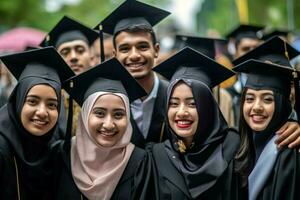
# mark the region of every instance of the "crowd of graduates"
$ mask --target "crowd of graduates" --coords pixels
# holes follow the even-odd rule
[[[135,0],[127,0],[91,29],[74,19],[64,16],[48,33],[38,48],[0,56],[2,64],[17,80],[7,98],[0,99],[2,104],[0,111],[0,199],[44,200],[51,199],[89,200],[116,199],[190,199],[251,200],[300,199],[300,194],[297,190],[300,185],[300,127],[298,118],[300,114],[299,73],[290,62],[300,53],[288,43],[285,31],[275,30],[267,33],[262,26],[242,24],[228,34],[226,39],[177,34],[172,52],[163,59],[160,55],[160,44],[153,27],[172,13]]]

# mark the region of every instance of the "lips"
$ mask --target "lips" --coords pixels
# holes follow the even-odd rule
[[[262,115],[251,115],[251,118],[254,123],[261,123],[265,121],[267,117]]]
[[[48,124],[48,121],[41,120],[37,119],[32,119],[31,122],[33,122],[34,125],[40,127],[44,126]]]
[[[138,62],[134,63],[130,63],[126,64],[126,68],[127,67],[131,69],[139,69],[143,67],[145,63],[143,62]]]
[[[185,129],[191,127],[191,126],[193,122],[194,121],[188,120],[175,120],[176,124],[177,127],[183,129]]]
[[[117,133],[116,131],[109,131],[111,132],[105,131],[98,131],[98,133],[105,137],[106,137],[110,138],[115,136]]]

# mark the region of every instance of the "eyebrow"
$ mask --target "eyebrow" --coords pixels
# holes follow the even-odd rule
[[[41,99],[39,96],[35,95],[27,95],[26,98],[31,97],[29,98],[34,98]],[[47,98],[47,100],[54,101],[58,101],[58,99],[57,98],[53,98],[49,97],[51,98]]]
[[[127,111],[123,108],[116,108],[112,110],[115,111],[122,111],[126,112]],[[93,110],[101,109],[102,110],[107,110],[107,108],[101,107],[94,107]]]
[[[179,98],[177,97],[170,97],[170,100],[179,100]],[[194,100],[194,98],[192,97],[189,97],[185,98],[185,100]]]

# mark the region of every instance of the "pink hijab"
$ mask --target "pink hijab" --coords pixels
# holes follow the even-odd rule
[[[78,126],[76,132],[76,137],[73,136],[71,148],[71,168],[74,181],[81,192],[90,200],[97,200],[101,199],[105,200],[110,199],[123,173],[135,146],[130,141],[132,133],[132,127],[130,121],[130,110],[128,97],[119,93],[98,92],[89,96],[84,102],[78,121]],[[117,144],[112,147],[104,147],[99,145],[91,136],[88,130],[88,118],[94,104],[99,97],[106,94],[111,94],[121,97],[125,105],[128,125],[123,136]]]

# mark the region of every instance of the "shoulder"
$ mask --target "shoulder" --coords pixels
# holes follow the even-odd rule
[[[161,79],[159,77],[159,88],[161,88],[167,90],[169,83],[167,80]]]
[[[9,143],[1,133],[0,134],[0,152],[2,156],[4,156],[9,157],[13,155],[12,149]]]
[[[223,149],[224,157],[229,161],[233,159],[238,150],[240,146],[240,136],[236,130],[232,128],[228,128],[230,129],[227,129],[227,133],[224,140],[223,145]]]

